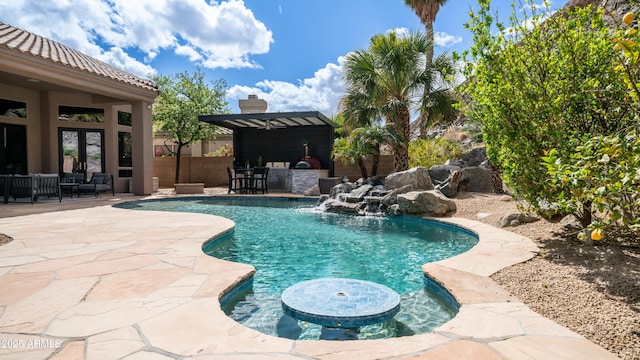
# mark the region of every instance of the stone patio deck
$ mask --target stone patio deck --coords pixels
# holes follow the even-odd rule
[[[462,305],[456,317],[430,333],[401,338],[364,341],[295,341],[269,336],[244,327],[227,317],[219,307],[218,297],[253,272],[252,266],[224,261],[207,256],[201,250],[202,243],[234,227],[230,220],[210,215],[140,211],[112,208],[103,200],[97,207],[16,216],[12,211],[22,211],[31,204],[0,207],[0,222],[0,231],[14,238],[0,250],[0,359],[220,359],[401,359],[614,359],[618,358],[579,335],[535,313],[487,277],[501,268],[529,259],[537,252],[536,246],[527,238],[471,220],[454,218],[446,220],[466,227],[480,234],[480,243],[465,254],[423,266],[423,270],[450,290]]]

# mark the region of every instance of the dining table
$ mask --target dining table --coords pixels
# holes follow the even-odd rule
[[[246,194],[253,191],[253,180],[254,168],[248,167],[241,168],[235,168],[236,178],[240,179],[241,187],[242,187],[241,192]]]

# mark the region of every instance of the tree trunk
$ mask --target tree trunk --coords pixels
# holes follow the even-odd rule
[[[377,176],[377,173],[380,160],[380,153],[381,152],[377,151],[372,155],[372,165],[371,176]]]
[[[408,147],[403,143],[398,143],[393,146],[394,156],[394,171],[396,172],[403,171],[408,169]]]
[[[394,156],[394,170],[397,172],[407,170],[409,165],[408,145],[410,137],[410,114],[409,109],[405,107],[397,108],[397,117],[395,125],[396,131],[399,130],[401,138],[399,142],[393,144]]]
[[[592,220],[591,205],[592,205],[591,201],[583,204],[582,213],[576,216],[580,222],[582,227],[586,228],[591,224]]]
[[[360,170],[363,181],[366,181],[368,177],[367,172],[366,165],[363,157],[358,157],[357,162],[358,166]]]
[[[434,44],[433,21],[436,19],[431,19],[429,15],[429,19],[425,20],[425,27],[427,39],[431,45],[426,52],[425,71],[427,71],[431,68],[433,60],[434,52]],[[419,137],[423,139],[427,138],[427,124],[428,114],[421,111],[419,115],[418,121],[419,131]],[[425,87],[423,93],[423,100],[429,98],[430,94],[430,89],[427,87]]]
[[[177,150],[176,153],[177,158],[176,160],[175,179],[174,183],[179,183],[180,166],[181,154],[181,150],[183,146],[183,144],[178,144]]]

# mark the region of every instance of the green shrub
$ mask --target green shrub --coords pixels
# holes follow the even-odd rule
[[[583,227],[599,232],[608,227],[620,226],[640,233],[640,138],[637,133],[640,118],[636,110],[640,107],[639,89],[640,85],[640,50],[637,45],[640,41],[640,36],[637,32],[633,14],[626,14],[622,20],[623,25],[614,32],[612,39],[613,48],[618,51],[618,65],[613,68],[623,79],[628,88],[624,106],[633,117],[634,125],[612,134],[591,136],[587,135],[570,143],[575,150],[569,155],[561,156],[555,148],[548,151],[543,160],[554,186],[562,190],[556,203],[566,212],[581,213],[593,212],[593,218],[580,216]],[[622,23],[617,21],[618,27]]]
[[[541,210],[541,204],[555,204],[566,190],[553,180],[541,158],[554,149],[556,157],[566,159],[573,154],[581,139],[603,135],[615,135],[638,123],[633,117],[637,110],[632,108],[623,71],[616,70],[620,63],[611,38],[611,31],[603,17],[603,13],[590,7],[567,10],[560,16],[552,16],[535,5],[534,0],[524,0],[529,10],[524,12],[513,7],[509,25],[501,23],[490,12],[489,0],[478,0],[480,7],[465,26],[474,34],[474,46],[465,54],[467,82],[462,90],[469,107],[468,117],[482,123],[488,158],[501,172],[502,178],[518,197],[523,199],[536,210]],[[585,207],[574,213],[583,224],[590,223],[591,213],[590,202],[585,202]]]
[[[450,159],[459,159],[463,154],[463,150],[459,143],[450,141],[444,138],[432,138],[428,139],[421,139],[413,140],[409,145],[409,166],[414,167],[419,166],[430,167],[434,165],[439,165],[444,163]]]
[[[220,157],[233,156],[233,146],[229,144],[222,146],[216,150],[215,151],[204,154],[205,157]]]
[[[550,150],[547,156],[543,157],[543,161],[552,177],[554,185],[563,190],[557,202],[566,213],[580,213],[585,207],[597,209],[591,222],[582,224],[592,230],[599,228],[621,225],[636,230],[640,230],[640,138],[634,130],[624,134],[586,138],[576,147],[575,152],[569,157],[562,158],[558,157],[555,149]]]

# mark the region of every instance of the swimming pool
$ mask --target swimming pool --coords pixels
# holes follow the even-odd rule
[[[314,210],[315,201],[274,198],[204,197],[198,198],[144,201],[124,204],[119,206],[134,209],[206,213],[226,217],[237,223],[233,233],[222,236],[207,243],[202,249],[208,254],[221,259],[250,264],[257,268],[251,284],[223,304],[224,309],[230,317],[246,326],[270,335],[298,339],[318,339],[323,331],[320,326],[296,321],[283,314],[279,297],[286,288],[301,281],[327,277],[352,278],[371,281],[390,287],[401,295],[401,310],[392,320],[385,323],[365,326],[358,333],[335,335],[339,338],[356,338],[360,339],[396,337],[428,332],[452,318],[457,312],[457,305],[441,293],[437,286],[425,286],[425,279],[421,270],[422,264],[447,258],[466,251],[479,241],[476,235],[461,228],[437,222],[410,218],[360,217],[325,213]]]

